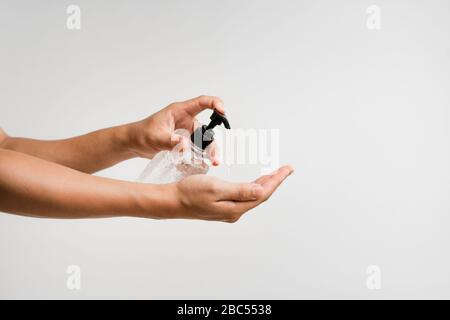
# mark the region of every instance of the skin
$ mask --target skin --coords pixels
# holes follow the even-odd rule
[[[191,131],[198,125],[194,116],[206,109],[213,109],[224,114],[223,103],[218,97],[201,96],[190,100],[174,103],[141,121],[96,131],[82,136],[61,140],[47,141],[10,137],[0,128],[0,211],[29,216],[53,218],[95,218],[125,216],[161,219],[176,218],[235,222],[246,212],[267,200],[284,180],[294,170],[289,166],[284,166],[267,176],[263,176],[252,182],[240,183],[227,182],[208,175],[194,175],[172,184],[158,185],[130,182],[94,176],[89,174],[134,157],[151,158],[161,150],[169,150],[177,145],[187,143],[185,137],[174,134],[174,130],[181,128]],[[218,165],[216,146],[211,143],[208,153],[213,165]]]

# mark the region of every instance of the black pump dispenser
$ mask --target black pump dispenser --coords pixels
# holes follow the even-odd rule
[[[205,150],[208,145],[211,144],[214,139],[214,133],[213,129],[217,126],[223,124],[226,129],[231,129],[230,125],[225,115],[219,113],[214,111],[210,118],[211,122],[207,125],[203,125],[197,128],[191,135],[191,140],[194,145],[203,150]]]

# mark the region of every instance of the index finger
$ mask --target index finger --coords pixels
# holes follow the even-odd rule
[[[185,101],[181,103],[182,107],[191,117],[195,117],[197,114],[206,109],[210,109],[215,110],[222,114],[225,114],[225,111],[223,107],[223,102],[219,97],[202,95],[201,96]]]

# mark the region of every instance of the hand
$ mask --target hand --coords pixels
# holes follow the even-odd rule
[[[226,182],[214,177],[205,175],[194,175],[187,177],[174,185],[176,188],[176,218],[185,218],[222,221],[227,222],[236,222],[244,213],[260,204],[268,199],[283,181],[283,180],[293,172],[292,166],[283,166],[271,174],[263,176],[251,183],[234,183]]]
[[[223,103],[221,99],[213,96],[200,96],[186,101],[173,103],[149,117],[141,121],[131,124],[132,147],[132,151],[141,157],[151,158],[159,152],[163,150],[170,150],[179,144],[189,143],[184,136],[173,133],[177,129],[187,129],[191,134],[198,125],[198,121],[194,118],[197,114],[206,109],[211,109],[224,114]],[[208,147],[206,151],[213,165],[219,165],[216,145],[213,141]]]

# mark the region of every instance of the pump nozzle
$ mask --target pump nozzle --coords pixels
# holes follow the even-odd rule
[[[212,129],[216,126],[219,125],[224,124],[224,125],[226,129],[230,129],[231,128],[227,119],[225,116],[226,115],[223,115],[214,111],[212,115],[210,117],[211,122],[208,124],[207,129]]]
[[[231,129],[229,122],[225,115],[214,111],[210,118],[211,122],[207,125],[203,125],[195,130],[191,135],[191,139],[192,143],[203,150],[210,144],[211,144],[214,139],[214,133],[213,129],[217,126],[223,124],[226,129]]]

